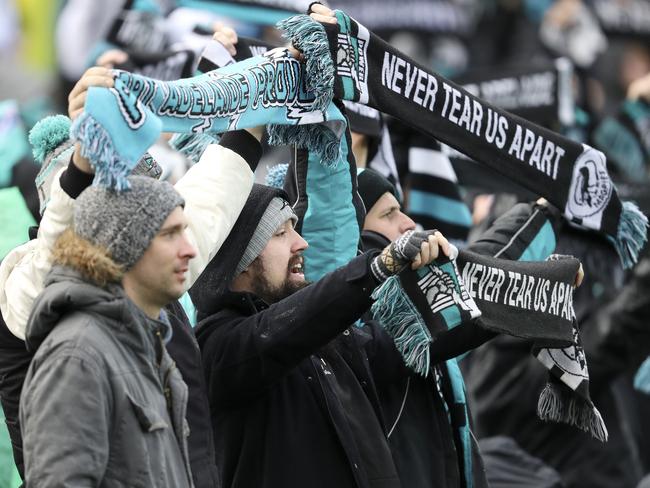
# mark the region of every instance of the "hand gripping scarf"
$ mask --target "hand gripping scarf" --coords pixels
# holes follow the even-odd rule
[[[81,143],[84,155],[95,165],[96,175],[95,183],[121,190],[127,188],[126,176],[144,152],[158,137],[161,131],[187,133],[213,133],[268,124],[271,144],[295,144],[319,154],[324,165],[333,164],[339,159],[339,140],[345,125],[345,119],[327,95],[331,81],[323,77],[323,70],[318,69],[319,60],[328,56],[313,54],[310,69],[306,70],[282,48],[203,75],[176,81],[160,81],[115,70],[115,86],[111,89],[95,87],[89,89],[84,113],[74,121],[71,131],[72,136]],[[324,46],[314,45],[317,52]]]
[[[647,238],[647,219],[633,203],[621,201],[607,171],[606,160],[602,153],[586,145],[577,143],[484,102],[450,81],[418,65],[341,11],[335,11],[339,24],[322,26],[327,38],[321,40],[329,45],[331,65],[327,69],[334,74],[333,96],[366,104],[395,117],[480,162],[545,198],[563,211],[570,222],[605,234],[615,246],[624,266],[629,267],[634,264]],[[281,23],[296,46],[301,47],[307,40],[302,32],[311,32],[310,43],[315,42],[313,32],[306,27],[316,22],[308,16],[297,16]]]
[[[501,333],[533,341],[533,354],[549,371],[549,382],[540,395],[537,412],[540,418],[574,425],[602,441],[607,440],[607,431],[601,416],[589,397],[589,379],[584,351],[581,347],[573,309],[573,283],[580,263],[573,257],[552,257],[547,262],[518,262],[488,257],[453,248],[451,258],[441,257],[435,263],[416,272],[406,272],[390,278],[374,292],[373,316],[393,338],[408,367],[422,375],[429,375],[433,364],[462,354]]]

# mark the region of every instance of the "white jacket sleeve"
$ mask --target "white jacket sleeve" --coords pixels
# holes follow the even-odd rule
[[[0,312],[10,331],[17,337],[24,340],[27,321],[32,308],[33,301],[43,289],[44,278],[51,269],[51,250],[55,241],[72,222],[74,200],[61,188],[59,180],[65,168],[60,170],[53,180],[50,199],[39,226],[38,237],[12,250],[0,264]]]
[[[197,256],[190,261],[186,284],[186,290],[193,284],[226,239],[245,203],[253,185],[254,175],[245,159],[231,149],[216,145],[209,145],[201,158],[174,186],[185,200],[185,211],[188,221],[188,237],[197,250]],[[57,238],[72,224],[74,200],[62,190],[59,180],[64,168],[54,179],[51,190],[51,197],[40,224],[37,238],[11,251],[0,265],[0,311],[10,331],[17,337],[24,340],[27,322],[34,300],[43,289],[44,278],[51,269],[51,250]]]
[[[232,150],[218,145],[214,144],[207,147],[199,162],[195,165],[176,183],[175,188],[185,199],[185,212],[188,222],[188,237],[197,250],[196,258],[190,260],[186,283],[186,290],[196,281],[211,259],[215,256],[234,225],[250,193],[254,180],[253,172],[244,158]]]

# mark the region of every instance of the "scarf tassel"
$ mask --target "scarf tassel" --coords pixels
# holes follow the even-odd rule
[[[285,37],[295,46],[303,52],[306,65],[306,77],[305,82],[307,90],[315,95],[314,105],[316,110],[324,111],[332,100],[334,89],[335,71],[330,52],[328,40],[324,27],[307,15],[298,15],[278,22],[277,27],[285,32]]]
[[[576,427],[588,433],[593,437],[602,442],[606,442],[608,438],[608,432],[601,415],[592,402],[580,397],[573,393],[569,394],[565,392],[563,387],[559,387],[551,384],[547,384],[541,393],[539,398],[537,411],[539,418],[545,421],[549,421],[565,423]]]
[[[118,192],[128,190],[130,186],[127,179],[132,167],[120,158],[107,131],[88,113],[84,112],[73,123],[71,127],[71,137],[81,143],[82,156],[88,158],[95,171],[94,185],[103,186],[113,188]]]
[[[375,301],[371,308],[372,315],[393,339],[396,347],[402,356],[406,365],[420,375],[425,376],[429,373],[430,363],[430,357],[429,346],[433,340],[421,316],[403,289],[397,277],[391,277],[373,293],[372,297]]]
[[[336,165],[339,159],[340,147],[340,143],[334,132],[323,124],[295,125],[270,125],[266,127],[269,135],[269,144],[278,146],[285,145],[296,145],[320,156],[322,165],[332,170]]]
[[[629,202],[623,202],[623,206],[620,217],[615,247],[622,261],[624,268],[630,268],[637,262],[639,253],[643,248],[647,240],[647,235],[648,219],[639,209],[636,204]]]

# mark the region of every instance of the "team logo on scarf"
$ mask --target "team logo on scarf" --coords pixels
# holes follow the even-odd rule
[[[560,379],[564,383],[575,390],[582,381],[589,381],[589,375],[587,365],[586,356],[581,344],[578,329],[574,327],[574,342],[571,346],[561,349],[553,349],[549,348],[540,350],[537,356],[540,361]]]
[[[339,40],[337,54],[337,74],[353,78],[358,84],[358,79],[365,79],[366,72],[365,65],[365,53],[366,41],[362,39],[357,40],[357,46],[353,46],[350,42],[350,36],[343,34],[339,34],[338,39]],[[354,62],[358,57],[359,61],[359,71],[357,72]]]
[[[610,200],[614,188],[608,174],[603,154],[598,151],[588,148],[575,163],[573,170],[573,175],[566,210],[580,223],[587,219],[593,222],[600,222],[603,212]]]
[[[455,262],[455,260],[440,266],[431,266],[426,268],[423,272],[417,274],[423,276],[418,280],[418,284],[430,307],[432,312],[435,314],[455,305],[461,309],[471,313],[472,317],[480,315],[477,305],[467,291],[465,287],[461,285],[455,277],[459,275]]]
[[[367,103],[368,99],[368,89],[367,80],[368,76],[367,53],[367,49],[370,38],[370,34],[368,30],[360,24],[352,24],[347,22],[341,26],[341,30],[337,35],[336,66],[336,73],[341,79],[345,91],[350,93],[351,97],[356,92],[359,103]]]

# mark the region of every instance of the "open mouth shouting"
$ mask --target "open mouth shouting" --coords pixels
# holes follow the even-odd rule
[[[304,259],[302,255],[296,255],[290,259],[289,265],[288,267],[290,275],[297,278],[304,280]]]

